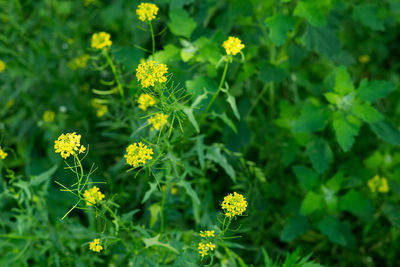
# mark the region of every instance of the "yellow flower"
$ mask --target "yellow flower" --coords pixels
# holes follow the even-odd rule
[[[222,46],[225,48],[227,55],[235,55],[241,51],[245,46],[246,45],[242,44],[240,39],[239,38],[230,36],[223,44]]]
[[[81,68],[85,68],[90,57],[89,55],[85,54],[72,60],[68,63],[68,66],[73,70],[75,70]]]
[[[149,3],[141,3],[138,7],[136,11],[136,13],[141,21],[151,21],[155,19],[159,9],[155,4]]]
[[[46,122],[50,123],[54,121],[55,117],[55,112],[51,110],[46,110],[43,115],[43,120]]]
[[[363,55],[359,57],[359,59],[360,63],[364,64],[369,62],[370,60],[370,56],[368,55]]]
[[[200,236],[203,237],[214,237],[215,235],[215,231],[213,230],[209,231],[211,230],[207,230],[203,231],[200,231]]]
[[[8,154],[9,153],[7,153],[4,151],[3,150],[0,145],[0,158],[4,160]]]
[[[6,67],[6,63],[4,61],[0,60],[0,74],[2,71],[3,73]]]
[[[112,45],[112,41],[110,39],[110,34],[109,34],[105,32],[97,32],[99,33],[95,33],[92,35],[91,46],[92,48],[99,49],[103,49],[108,47]]]
[[[138,101],[139,107],[139,108],[145,111],[147,110],[147,108],[152,106],[155,105],[156,101],[155,100],[151,95],[142,93],[139,97],[137,103]]]
[[[54,144],[55,151],[56,153],[60,153],[61,156],[65,159],[69,157],[71,155],[75,155],[81,153],[82,153],[87,149],[82,145],[80,143],[81,135],[77,135],[74,131],[73,133],[61,134],[57,140],[55,140],[55,146]]]
[[[167,78],[163,75],[167,73],[168,69],[167,65],[163,64],[159,64],[152,60],[150,60],[150,61],[142,63],[141,62],[136,70],[136,74],[137,78],[141,83],[142,87],[147,88],[150,86],[154,86],[156,82],[161,83],[167,82]]]
[[[376,175],[368,181],[368,185],[371,191],[374,192],[379,191],[377,192],[383,193],[387,193],[389,190],[387,179],[378,175]]]
[[[166,115],[162,113],[158,113],[148,119],[148,123],[153,125],[154,126],[150,129],[153,130],[158,130],[164,126],[167,122],[168,115]]]
[[[100,239],[94,239],[93,241],[89,243],[89,246],[90,250],[94,251],[95,252],[101,252],[99,251],[103,250],[103,248],[100,244]]]
[[[178,188],[177,188],[175,183],[171,183],[171,186],[170,191],[172,195],[176,195],[178,192]],[[162,185],[162,191],[165,191],[166,189],[166,185]]]
[[[246,209],[248,204],[244,196],[235,192],[233,194],[227,194],[229,195],[225,196],[221,206],[223,210],[224,208],[225,215],[228,217],[233,217],[237,215],[242,215],[242,214]]]
[[[85,190],[83,195],[86,203],[86,205],[91,206],[101,201],[105,196],[106,195],[102,194],[98,187],[94,186],[88,190]]]
[[[202,242],[198,244],[198,249],[201,256],[203,257],[207,255],[209,251],[213,251],[215,249],[215,245],[210,242],[208,243],[202,243]]]
[[[96,111],[96,115],[97,117],[101,117],[105,115],[108,111],[108,106],[103,104],[98,103],[96,100],[97,99],[93,99],[91,103],[94,109],[95,107]]]
[[[129,145],[126,150],[127,154],[124,157],[126,158],[127,164],[132,166],[135,168],[141,165],[141,164],[145,164],[147,160],[151,160],[152,158],[153,150],[145,145],[141,142],[140,142]]]

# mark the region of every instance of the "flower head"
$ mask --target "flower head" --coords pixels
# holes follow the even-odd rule
[[[87,149],[82,145],[80,143],[81,135],[77,135],[74,131],[73,133],[61,134],[55,142],[54,148],[56,153],[60,153],[61,156],[65,159],[72,155],[82,153]]]
[[[151,21],[155,19],[159,9],[155,4],[149,3],[141,3],[138,7],[136,11],[136,13],[141,21]]]
[[[239,38],[230,36],[222,45],[225,48],[227,55],[235,55],[241,51],[245,46],[246,45],[242,44],[240,39]]]
[[[145,111],[147,110],[147,108],[152,106],[155,105],[156,102],[153,96],[150,96],[152,95],[142,93],[139,97],[137,103],[138,101],[139,107],[139,108]]]
[[[215,235],[215,231],[213,230],[209,231],[211,230],[207,230],[203,231],[200,231],[200,236],[203,237],[214,237]]]
[[[377,192],[383,193],[387,193],[389,190],[389,188],[387,180],[385,177],[381,177],[378,175],[376,175],[368,181],[368,185],[371,191],[374,192],[379,191]]]
[[[150,60],[150,61],[142,63],[140,63],[136,70],[136,72],[137,80],[141,82],[142,87],[147,88],[151,86],[154,86],[156,82],[161,83],[163,83],[167,81],[167,79],[164,75],[168,72],[168,68],[167,65],[163,64],[159,64],[152,60]]]
[[[85,68],[89,59],[90,59],[90,56],[86,54],[83,55],[72,60],[68,63],[68,67],[74,70],[81,68]]]
[[[0,74],[2,71],[3,73],[6,67],[6,63],[4,61],[0,60]]]
[[[208,243],[204,243],[202,242],[198,244],[198,249],[201,256],[203,257],[207,255],[209,251],[213,251],[215,249],[215,245],[210,242]]]
[[[94,239],[93,241],[89,243],[89,249],[95,252],[99,252],[104,249],[103,248],[100,244],[100,239]]]
[[[43,114],[43,120],[46,122],[50,123],[54,121],[55,117],[55,112],[51,110],[46,110]]]
[[[135,168],[141,165],[141,164],[145,164],[147,160],[151,160],[152,158],[153,150],[145,145],[141,142],[140,142],[129,145],[126,150],[127,154],[124,157],[126,158],[127,164],[132,166]]]
[[[4,160],[8,154],[7,152],[6,154],[6,152],[2,150],[1,145],[0,148],[0,158]]]
[[[229,194],[225,196],[221,206],[224,211],[226,216],[229,217],[233,217],[237,215],[241,215],[245,211],[248,204],[244,196],[235,192],[233,194]]]
[[[164,126],[167,122],[168,115],[166,115],[162,113],[158,113],[148,119],[148,123],[151,124],[152,124],[152,126],[151,130],[158,130]]]
[[[86,203],[86,205],[91,206],[101,201],[105,196],[106,195],[102,194],[99,188],[95,186],[94,186],[88,190],[85,190],[83,195]]]
[[[97,32],[99,33],[95,33],[92,35],[91,46],[92,48],[99,49],[103,49],[108,47],[112,45],[112,41],[110,39],[110,34],[109,34],[105,32]]]

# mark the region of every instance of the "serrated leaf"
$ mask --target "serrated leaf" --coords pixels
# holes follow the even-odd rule
[[[162,246],[167,248],[175,253],[179,254],[179,252],[177,250],[167,243],[163,243],[159,241],[160,235],[161,234],[157,234],[155,237],[151,238],[142,238],[143,242],[145,243],[145,247],[148,248],[152,246]]]
[[[297,215],[297,216],[290,218],[286,223],[281,233],[280,238],[283,242],[289,242],[294,240],[298,237],[306,232],[311,228],[310,224],[305,216],[303,216]]]
[[[157,183],[153,183],[149,182],[150,188],[145,194],[143,198],[141,203],[143,203],[147,201],[153,193],[157,191]]]
[[[339,244],[343,246],[347,245],[347,242],[344,234],[341,229],[341,223],[336,218],[332,217],[327,217],[320,221],[318,225],[319,230],[325,235],[333,242],[337,244]]]
[[[297,16],[305,18],[312,26],[316,27],[320,27],[326,25],[326,21],[324,16],[320,8],[316,2],[314,1],[307,1],[301,0],[303,1],[299,1],[294,11],[294,15]]]
[[[396,86],[392,82],[386,81],[368,81],[367,79],[363,79],[360,83],[360,84],[357,91],[359,98],[365,101],[372,102],[376,101],[378,99],[385,97],[393,91],[394,91]]]
[[[280,46],[284,44],[286,40],[288,32],[293,29],[295,24],[293,18],[291,17],[279,14],[272,17],[270,17],[265,19],[265,23],[269,28],[269,38],[273,41],[275,45]]]
[[[235,183],[236,183],[236,176],[235,172],[233,168],[228,162],[226,158],[222,153],[220,148],[216,146],[213,146],[208,148],[208,151],[206,155],[206,158],[220,165]]]
[[[235,123],[227,116],[225,112],[224,112],[221,114],[215,113],[217,112],[212,112],[211,115],[219,118],[228,126],[232,129],[235,134],[239,133],[238,132]]]
[[[362,196],[359,192],[354,190],[350,190],[349,192],[340,199],[340,207],[341,209],[352,213],[358,216],[368,216],[372,213],[374,209],[372,204],[370,200]]]
[[[350,93],[351,92],[355,89],[351,78],[349,73],[348,72],[346,67],[342,66],[339,66],[335,71],[335,84],[334,91],[343,96]]]
[[[324,55],[330,58],[334,58],[341,53],[341,44],[340,40],[337,35],[335,30],[330,28],[325,27],[321,28],[315,28],[308,25],[305,33],[302,38],[302,41],[307,49],[311,51],[314,51],[321,55]]]
[[[310,105],[305,105],[302,109],[301,114],[299,118],[293,122],[292,129],[293,132],[295,133],[299,132],[306,133],[319,131],[323,129],[325,125],[325,118],[324,109],[319,107],[315,107]]]
[[[360,21],[362,24],[372,29],[372,30],[381,31],[385,30],[384,23],[382,20],[377,17],[377,13],[379,9],[379,7],[373,4],[362,4],[355,6],[353,9],[353,19]]]
[[[318,185],[319,181],[318,180],[318,174],[309,168],[306,167],[301,165],[296,165],[292,167],[292,169],[299,181],[301,185],[305,190],[309,190],[313,188]]]
[[[264,64],[260,67],[260,71],[258,77],[263,83],[267,83],[272,82],[279,83],[283,81],[286,78],[287,74],[285,70],[283,69],[270,64]]]
[[[318,173],[322,173],[326,170],[327,170],[330,164],[332,163],[333,159],[333,154],[329,145],[324,139],[320,138],[313,138],[307,145],[306,152],[308,156],[309,157],[313,167]]]
[[[198,134],[200,131],[200,129],[196,120],[193,114],[193,108],[185,107],[183,110],[183,111],[187,116],[188,119],[191,123],[195,129]]]
[[[227,101],[229,104],[235,116],[239,121],[240,119],[240,115],[236,104],[236,100],[234,96],[233,96],[227,92],[225,92],[227,95]]]
[[[342,113],[336,113],[333,120],[333,126],[337,140],[344,152],[348,152],[351,148],[353,145],[355,140],[355,136],[357,136],[359,131],[359,127],[347,121],[348,120],[344,117]]]
[[[38,175],[32,175],[29,182],[29,186],[34,186],[39,185],[46,181],[48,182],[51,180],[51,176],[55,173],[58,167],[59,166],[53,166],[53,167],[46,171]]]
[[[193,189],[191,185],[188,181],[182,180],[180,180],[180,181],[176,183],[176,185],[184,188],[186,192],[192,200],[193,203],[197,205],[200,205],[200,201],[197,194]]]
[[[357,104],[352,107],[352,113],[359,118],[368,123],[375,123],[383,120],[384,118],[382,114],[368,103],[359,103],[361,104]]]
[[[311,192],[308,192],[302,203],[301,207],[300,212],[302,215],[306,215],[310,214],[315,211],[323,208],[323,199],[322,195],[313,192],[313,191],[309,191]]]
[[[170,22],[168,25],[169,28],[172,33],[177,36],[182,36],[188,38],[190,38],[191,35],[194,30],[197,26],[197,24],[194,20],[193,18],[189,17],[189,15],[185,9],[173,9],[169,11]]]
[[[389,124],[384,121],[368,124],[373,132],[381,139],[390,144],[395,145],[399,145],[400,143],[400,134],[399,130],[395,128],[390,124]]]

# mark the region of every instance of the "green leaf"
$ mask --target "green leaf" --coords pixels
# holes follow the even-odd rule
[[[336,193],[337,192],[341,189],[342,182],[344,181],[344,177],[342,172],[338,172],[325,184]]]
[[[205,158],[204,153],[205,149],[204,142],[204,135],[200,135],[196,137],[195,136],[196,144],[195,142],[195,147],[198,157],[199,163],[202,170],[204,167],[205,160],[203,159]]]
[[[354,86],[351,78],[349,73],[348,72],[346,67],[342,66],[339,66],[335,71],[335,84],[334,91],[343,96],[353,91],[354,91]]]
[[[46,171],[38,175],[32,175],[30,180],[29,182],[29,186],[36,186],[42,184],[42,183],[47,181],[48,183],[51,179],[51,176],[55,173],[58,167],[59,166],[53,166],[53,167]]]
[[[236,104],[236,100],[235,97],[230,94],[226,91],[225,93],[227,94],[227,101],[229,104],[235,116],[239,121],[240,119],[240,115]]]
[[[381,139],[390,144],[395,145],[399,145],[400,143],[400,134],[399,130],[395,128],[390,124],[386,123],[387,122],[383,121],[379,122],[370,124],[369,125],[372,131]]]
[[[335,31],[335,30],[326,27],[322,28],[315,28],[308,25],[305,33],[302,38],[302,41],[307,49],[311,51],[314,51],[321,55],[324,55],[330,58],[334,58],[341,53],[341,43]]]
[[[220,148],[216,146],[212,146],[208,148],[208,151],[206,155],[206,158],[220,165],[235,183],[236,183],[236,176],[235,172],[233,168],[228,162],[226,158],[222,153]]]
[[[167,243],[163,243],[159,241],[160,235],[161,234],[157,234],[155,237],[151,238],[144,238],[142,239],[145,244],[145,247],[148,248],[152,246],[162,246],[167,248],[177,254],[179,254],[179,252],[177,250]]]
[[[323,209],[323,196],[319,194],[312,192],[314,191],[309,191],[304,199],[302,203],[300,212],[302,215],[306,215],[310,214],[315,211]]]
[[[323,129],[325,125],[325,118],[324,109],[319,107],[315,107],[311,105],[305,105],[302,109],[300,117],[298,119],[294,121],[292,127],[292,131],[295,133],[299,132],[306,133],[319,131]]]
[[[224,112],[221,114],[215,113],[217,112],[212,112],[211,115],[219,118],[228,126],[235,132],[236,135],[238,132],[235,123],[227,116],[225,112]]]
[[[359,127],[349,122],[348,122],[346,118],[344,118],[343,114],[339,112],[337,112],[334,116],[333,122],[333,126],[337,140],[344,152],[348,152],[351,148],[353,145],[355,140],[355,136],[357,136],[359,131]]]
[[[293,18],[291,17],[279,14],[272,17],[270,17],[265,19],[265,23],[269,28],[269,38],[273,41],[275,45],[280,46],[284,44],[286,40],[288,32],[293,29],[295,24]]]
[[[150,188],[145,194],[143,198],[141,203],[143,203],[147,201],[153,193],[157,191],[157,183],[153,183],[149,182]]]
[[[392,224],[393,225],[397,227],[400,227],[400,207],[396,204],[391,203],[389,202],[385,202],[382,209],[383,214],[385,215]]]
[[[289,242],[294,240],[306,232],[311,228],[310,224],[305,216],[303,216],[297,215],[297,216],[290,218],[286,223],[281,233],[280,238],[283,242]]]
[[[375,123],[383,120],[384,118],[382,114],[368,103],[361,103],[363,104],[359,104],[353,105],[352,109],[352,113],[359,118],[368,123]]]
[[[294,11],[294,15],[297,16],[305,18],[312,26],[316,27],[320,27],[326,25],[326,21],[324,16],[320,8],[316,2],[314,1],[306,1],[302,0],[304,1],[299,1]]]
[[[197,205],[200,205],[200,201],[197,194],[192,188],[191,184],[189,182],[182,179],[178,183],[177,181],[176,185],[182,187],[186,190],[186,192],[190,197],[191,198],[193,203]]]
[[[159,215],[161,211],[161,207],[159,203],[154,203],[149,207],[150,215],[150,228],[152,228],[157,221],[158,219],[158,215]]]
[[[198,134],[200,131],[200,129],[194,115],[193,114],[193,108],[185,107],[183,110],[183,111],[187,116],[188,119],[191,123],[195,129]]]
[[[343,246],[347,245],[347,242],[344,233],[343,233],[340,221],[337,219],[333,217],[327,217],[320,221],[318,225],[319,230],[325,235],[333,242],[337,244],[339,244]]]
[[[263,83],[267,83],[272,82],[279,83],[283,81],[286,78],[287,74],[282,68],[277,67],[270,64],[263,64],[260,68],[259,76],[258,77]]]
[[[370,200],[362,196],[359,192],[354,190],[351,190],[345,194],[340,200],[340,207],[341,209],[352,213],[358,216],[363,216],[367,217],[368,216],[372,213],[374,209],[372,204]]]
[[[377,13],[379,9],[379,7],[373,4],[362,4],[355,6],[353,9],[353,19],[360,21],[363,25],[368,27],[372,29],[372,30],[381,31],[385,30],[384,24],[382,20],[381,20],[377,17]]]
[[[177,36],[182,36],[188,38],[190,38],[191,35],[194,30],[197,26],[197,24],[192,17],[191,19],[185,9],[172,9],[169,13],[170,21],[171,21],[168,25],[169,28],[172,33]]]
[[[318,178],[318,174],[312,170],[304,166],[300,165],[296,165],[292,167],[292,169],[299,181],[299,182],[305,190],[309,190],[313,188],[319,184]]]
[[[377,100],[378,99],[385,97],[390,93],[395,90],[396,86],[392,82],[384,81],[368,81],[367,79],[363,79],[360,83],[357,93],[360,99],[365,100],[363,101],[373,102]]]
[[[330,92],[326,93],[324,95],[328,102],[337,106],[341,103],[341,98],[338,94]]]
[[[330,164],[332,163],[333,159],[333,154],[329,145],[324,139],[320,138],[313,138],[307,145],[306,152],[311,161],[313,167],[318,173],[322,173],[326,170],[327,170]]]
[[[157,62],[167,64],[172,61],[176,61],[179,60],[180,56],[180,49],[177,47],[171,44],[166,44],[168,45],[164,46],[163,50],[160,50],[155,53],[155,59]]]

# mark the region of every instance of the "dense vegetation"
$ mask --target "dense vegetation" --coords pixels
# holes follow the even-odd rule
[[[400,2],[396,0],[319,0],[158,0],[151,3],[129,0],[26,0],[0,1],[0,266],[322,266],[398,266],[400,250],[400,139],[399,70]]]

